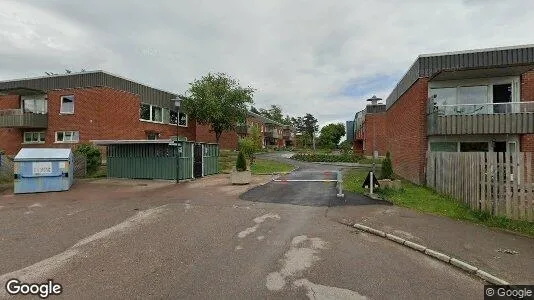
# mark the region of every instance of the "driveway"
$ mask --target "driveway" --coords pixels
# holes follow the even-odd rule
[[[26,282],[44,282],[50,278],[63,286],[62,298],[91,299],[155,298],[160,299],[244,299],[274,298],[281,299],[393,299],[470,299],[483,297],[483,282],[445,264],[383,239],[357,231],[327,218],[328,207],[244,201],[237,197],[250,186],[230,186],[228,175],[219,175],[177,185],[167,182],[104,180],[77,183],[70,192],[16,196],[0,195],[0,280],[2,285],[10,278],[18,278]],[[252,187],[268,182],[271,176],[255,177]],[[0,299],[7,295],[0,290]]]
[[[271,182],[265,185],[254,188],[240,196],[241,199],[250,201],[311,206],[323,206],[358,205],[390,205],[388,202],[375,200],[365,196],[354,193],[343,191],[345,198],[337,198],[338,191],[336,186],[337,174],[343,168],[339,166],[316,164],[296,161],[288,159],[288,153],[282,152],[275,152],[260,155],[259,157],[284,162],[288,162],[297,166],[297,170],[287,175],[282,176]]]

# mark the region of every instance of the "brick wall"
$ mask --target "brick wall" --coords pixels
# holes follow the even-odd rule
[[[220,149],[227,149],[232,150],[238,148],[238,134],[234,131],[226,131],[221,134],[219,141]],[[215,143],[216,141],[215,133],[211,131],[210,125],[206,125],[196,124],[196,141],[200,142],[204,142]]]
[[[23,147],[45,147],[72,148],[76,147],[78,143],[55,143],[55,131],[79,131],[80,143],[87,143],[91,140],[124,139],[146,139],[148,131],[159,133],[159,139],[166,139],[176,135],[176,125],[161,124],[139,121],[139,112],[140,98],[133,94],[108,88],[89,88],[87,89],[76,89],[56,90],[48,92],[48,128],[35,130],[10,128],[6,129],[0,129],[0,148],[9,149],[8,154],[16,154],[22,146],[23,131],[46,131],[45,144],[28,144]],[[66,95],[74,95],[74,114],[60,114],[60,98]],[[194,122],[187,127],[179,127],[179,135],[184,136],[191,140],[195,139],[195,126]]]
[[[422,183],[424,178],[424,168],[426,161],[427,142],[426,131],[426,106],[428,82],[428,78],[420,78],[387,110],[386,114],[387,148],[391,154],[394,172],[400,176],[416,183]]]
[[[353,153],[356,154],[363,154],[363,141],[361,140],[356,140],[354,141],[353,142]]]
[[[525,101],[532,102],[534,101],[534,70],[521,74],[521,88],[520,86],[521,94],[521,101]],[[534,152],[534,134],[526,134],[520,136],[520,152]]]
[[[17,153],[22,141],[23,136],[22,131],[16,128],[0,128],[0,150],[6,151],[4,152],[9,155],[13,155]],[[0,97],[0,110],[9,109],[16,109],[20,108],[20,96],[16,95],[5,95]]]
[[[364,154],[371,156],[373,155],[373,143],[376,138],[375,146],[375,150],[378,151],[379,156],[385,156],[387,150],[386,119],[386,113],[369,113],[365,115],[364,131],[365,147]]]

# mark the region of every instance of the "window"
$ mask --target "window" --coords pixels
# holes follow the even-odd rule
[[[488,99],[488,86],[472,86],[468,87],[458,87],[458,104],[471,104],[469,105],[459,106],[457,109],[459,113],[466,114],[485,114],[489,113],[490,106],[485,104],[489,102]],[[475,105],[479,103],[481,105]]]
[[[147,140],[157,140],[159,136],[159,133],[155,132],[148,132],[147,135]]]
[[[77,131],[58,131],[60,132],[56,132],[56,142],[59,143],[75,143],[79,141],[79,132]]]
[[[142,103],[140,107],[140,120],[146,121],[150,121],[154,122],[163,123],[163,108],[156,106]]]
[[[61,102],[60,113],[65,114],[73,114],[74,112],[74,97],[73,95],[70,95],[66,96],[62,96],[61,98]]]
[[[178,125],[183,127],[187,127],[188,119],[187,114],[180,112],[179,115],[179,123]],[[169,123],[172,124],[176,124],[178,117],[178,113],[175,111],[170,110],[170,119]]]
[[[147,104],[141,104],[140,109],[140,118],[141,120],[145,120],[150,121],[151,119],[151,114],[150,112],[151,106]]]
[[[36,96],[24,96],[22,99],[22,107],[25,113],[26,112],[44,114],[48,113],[47,112],[47,101],[44,97],[46,96],[40,96],[42,97],[35,98]]]
[[[162,109],[161,107],[152,106],[151,109],[151,116],[152,116],[151,120],[155,122],[163,122],[163,118]]]
[[[45,141],[45,132],[24,132],[24,142],[25,144],[34,143],[44,143]]]
[[[460,145],[460,152],[488,152],[489,150],[488,142],[461,142]]]
[[[433,100],[435,105],[437,105],[438,112],[442,115],[449,114],[455,109],[455,106],[447,106],[448,105],[457,105],[456,94],[456,88],[437,88],[435,89],[430,89],[430,96]],[[441,106],[445,104],[446,106]]]

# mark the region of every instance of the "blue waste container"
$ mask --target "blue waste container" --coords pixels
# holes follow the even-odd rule
[[[74,176],[74,161],[73,154],[71,149],[50,148],[22,148],[15,157],[14,162],[14,194],[60,191],[64,191],[69,190],[73,182]]]

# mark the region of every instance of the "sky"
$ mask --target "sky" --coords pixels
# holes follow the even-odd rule
[[[311,112],[321,125],[353,119],[355,113],[365,107],[366,99],[374,95],[385,99],[419,54],[515,45],[534,43],[532,32],[534,1],[506,1],[484,0],[458,1],[427,1],[287,0],[242,0],[208,1],[156,0],[146,1],[124,0],[16,0],[0,0],[0,80],[39,76],[47,72],[61,73],[70,70],[104,70],[157,88],[184,94],[190,82],[210,72],[223,72],[237,79],[241,85],[254,87],[256,91],[254,98],[256,108],[267,108],[273,104],[280,105],[285,115],[300,116]]]

